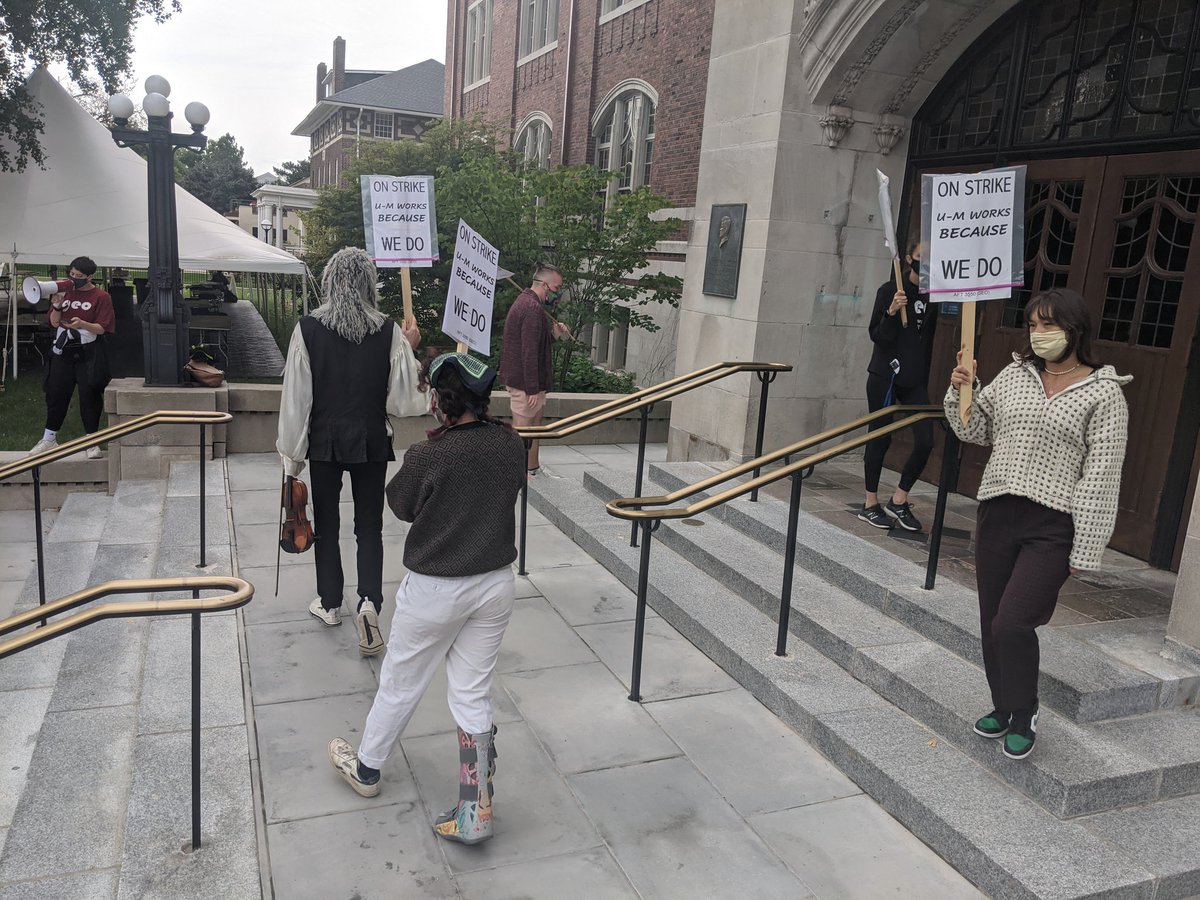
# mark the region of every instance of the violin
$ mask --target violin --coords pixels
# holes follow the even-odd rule
[[[281,503],[281,518],[279,546],[283,551],[294,554],[308,551],[313,545],[315,538],[313,528],[307,517],[308,489],[304,482],[295,477],[287,476],[283,484]]]

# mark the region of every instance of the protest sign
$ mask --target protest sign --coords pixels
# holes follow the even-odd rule
[[[405,322],[414,322],[410,267],[430,267],[438,258],[436,221],[433,178],[428,176],[396,176],[362,175],[360,181],[364,219],[365,245],[378,268],[402,268],[403,305]]]
[[[499,252],[460,218],[449,282],[449,288],[443,319],[442,330],[457,341],[486,356],[491,354],[491,330]]]
[[[932,302],[961,302],[961,364],[970,372],[974,367],[976,301],[1009,297],[1013,288],[1024,284],[1024,218],[1023,211],[1025,166],[1016,166],[969,174],[935,174],[922,176],[922,238],[926,245],[925,264],[921,269],[921,290],[928,293]],[[964,424],[969,420],[973,389],[969,384],[960,390],[960,415]]]
[[[379,268],[430,267],[438,258],[433,178],[428,176],[394,176],[364,175],[360,178],[363,205],[366,248]]]

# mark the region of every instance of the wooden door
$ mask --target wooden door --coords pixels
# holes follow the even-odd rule
[[[1195,228],[1200,207],[1200,151],[1108,157],[1091,258],[1083,291],[1098,325],[1096,348],[1101,359],[1135,378],[1124,390],[1130,406],[1130,440],[1123,473],[1119,521],[1112,545],[1141,558],[1150,558],[1161,502],[1166,491],[1188,492],[1188,481],[1171,485],[1167,479],[1168,462],[1176,441],[1189,441],[1189,435],[1177,433],[1189,354],[1200,308],[1200,229]]]

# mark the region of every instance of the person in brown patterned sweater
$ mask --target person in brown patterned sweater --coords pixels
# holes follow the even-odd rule
[[[380,792],[380,773],[443,659],[446,663],[449,707],[458,727],[460,798],[456,806],[433,823],[437,836],[463,843],[476,843],[492,837],[491,783],[495,756],[490,691],[499,648],[512,613],[515,597],[515,502],[526,476],[524,443],[512,429],[488,416],[489,395],[497,372],[463,352],[436,357],[429,366],[429,382],[434,392],[434,411],[443,425],[407,451],[400,470],[386,488],[387,503],[399,519],[412,523],[405,545],[404,562],[409,571],[397,592],[396,610],[380,676],[380,684],[357,751],[342,737],[330,742],[329,757],[342,778],[361,796],[373,797]]]

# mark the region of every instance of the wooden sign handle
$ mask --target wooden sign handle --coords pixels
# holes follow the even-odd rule
[[[470,350],[467,344],[463,342],[457,342],[456,347],[456,353],[466,353]]]
[[[893,256],[895,284],[898,293],[905,290],[903,285],[902,274],[899,259]],[[908,327],[907,307],[902,307],[900,312],[901,316],[902,327]]]
[[[974,370],[974,360],[976,321],[976,302],[967,302],[962,304],[961,315],[961,344],[960,348],[962,352],[961,364],[971,374]],[[965,427],[969,420],[973,396],[973,379],[960,389],[959,396],[959,405],[960,419]]]
[[[411,269],[406,266],[401,268],[403,307],[405,325],[415,322],[415,316],[413,310],[411,274]]]

